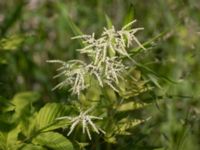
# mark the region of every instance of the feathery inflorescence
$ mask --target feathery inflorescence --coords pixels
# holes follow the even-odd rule
[[[63,81],[56,85],[53,89],[61,88],[65,86],[69,86],[72,94],[79,96],[81,92],[89,87],[91,85],[86,80],[87,76],[92,76],[96,78],[100,86],[102,87],[106,85],[110,86],[114,91],[118,92],[117,85],[119,83],[119,79],[123,79],[123,74],[128,68],[123,62],[122,57],[126,57],[130,58],[129,54],[127,49],[131,46],[134,41],[143,49],[145,49],[136,37],[135,33],[144,28],[134,28],[128,29],[136,22],[135,20],[124,26],[120,31],[115,30],[114,26],[109,29],[105,28],[100,38],[95,39],[95,34],[89,35],[81,35],[73,37],[72,39],[81,39],[85,46],[77,50],[82,54],[86,54],[89,58],[90,62],[87,64],[80,60],[72,60],[65,62],[58,60],[49,60],[48,63],[58,63],[62,66],[58,69],[59,73],[54,78],[60,77],[64,77]]]

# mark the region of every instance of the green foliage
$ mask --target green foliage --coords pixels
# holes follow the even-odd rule
[[[70,141],[60,134],[55,132],[49,132],[61,127],[60,123],[56,122],[55,118],[58,117],[64,113],[66,113],[66,109],[60,104],[55,103],[51,103],[47,104],[39,110],[39,112],[35,109],[34,105],[39,99],[38,93],[30,92],[23,92],[25,93],[20,93],[14,96],[10,101],[6,101],[2,99],[1,101],[4,106],[0,118],[1,123],[0,128],[0,144],[2,150],[11,149],[40,149],[45,149],[47,147],[58,150],[67,148],[70,149],[73,147]]]
[[[59,60],[49,60],[48,63],[56,63],[61,66],[57,69],[60,72],[54,78],[63,77],[61,82],[56,85],[54,89],[61,89],[66,86],[72,94],[69,98],[76,98],[73,103],[68,103],[68,105],[74,105],[80,109],[79,115],[74,117],[70,115],[58,118],[60,121],[65,119],[69,120],[70,127],[67,135],[73,135],[72,141],[77,140],[81,142],[88,141],[85,132],[90,140],[94,140],[92,138],[94,134],[91,135],[91,131],[96,132],[96,140],[100,144],[102,139],[99,139],[98,136],[102,136],[104,142],[108,145],[118,144],[118,140],[124,141],[120,136],[130,137],[132,134],[131,130],[142,125],[150,120],[150,115],[142,118],[141,114],[138,111],[142,112],[152,101],[145,103],[140,97],[146,93],[149,93],[152,89],[153,83],[159,86],[158,81],[152,78],[146,78],[152,74],[150,73],[144,75],[141,71],[139,67],[135,67],[133,62],[137,62],[133,56],[131,59],[128,50],[133,41],[137,43],[141,48],[145,49],[134,35],[140,28],[131,28],[131,26],[135,21],[129,23],[117,31],[112,25],[111,20],[107,17],[107,22],[109,29],[105,28],[100,38],[95,38],[95,34],[89,35],[80,35],[73,38],[74,39],[81,39],[83,48],[79,49],[80,53],[85,54],[90,61],[88,63],[81,60],[71,60],[67,62]],[[99,120],[100,127],[94,122],[94,119]],[[141,65],[148,70],[149,68],[144,65]],[[77,137],[80,133],[82,138]],[[79,127],[82,126],[82,133]],[[87,146],[92,146],[92,142]],[[44,112],[48,112],[48,110],[44,110]],[[133,112],[136,116],[132,116]]]
[[[41,145],[55,150],[73,150],[73,147],[71,143],[67,138],[62,135],[58,133],[52,132],[45,132],[40,134],[34,139],[33,143]]]
[[[0,49],[3,50],[16,50],[22,43],[25,39],[25,37],[21,36],[14,35],[16,36],[11,36],[7,38],[4,38],[0,40]]]
[[[103,149],[108,150],[112,149],[121,150],[200,150],[199,142],[200,134],[199,126],[200,122],[199,111],[200,107],[199,96],[200,87],[198,83],[200,74],[199,49],[200,45],[199,40],[200,4],[199,0],[136,0],[132,1],[116,0],[85,1],[79,0],[45,1],[33,0],[0,0],[0,7],[0,150],[31,150],[66,149]],[[63,77],[54,79],[50,78],[56,73],[56,66],[48,64],[45,60],[57,59],[64,60],[79,59],[86,63],[91,62],[94,58],[89,58],[84,54],[80,54],[75,50],[86,46],[81,39],[71,41],[71,37],[83,34],[91,34],[95,32],[95,38],[100,37],[104,27],[111,29],[113,25],[117,31],[118,29],[135,19],[138,21],[132,27],[144,27],[144,31],[138,32],[136,36],[142,44],[146,50],[135,43],[128,50],[131,60],[124,55],[122,59],[126,66],[133,66],[124,76],[127,80],[119,80],[117,87],[118,93],[109,86],[101,87],[95,77],[85,77],[87,82],[92,85],[81,92],[79,96],[73,95],[68,90],[70,86],[52,92],[52,88],[57,84],[63,81]],[[83,125],[79,123],[73,129],[72,133],[68,135],[73,123],[73,119],[80,115],[80,112],[85,112],[89,109],[88,113],[82,116],[96,116],[100,118],[91,120],[95,125],[99,133],[89,124],[88,128],[92,138],[88,137],[87,130],[83,135]],[[116,55],[111,50],[109,55]],[[98,129],[105,130],[105,134]],[[57,119],[65,116],[65,119]]]

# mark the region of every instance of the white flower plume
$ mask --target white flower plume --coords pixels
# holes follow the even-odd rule
[[[49,63],[57,63],[61,64],[61,67],[56,70],[60,72],[58,74],[53,77],[56,78],[57,78],[64,75],[65,79],[54,87],[53,90],[58,89],[56,88],[61,88],[65,86],[71,86],[70,91],[72,91],[72,94],[75,94],[80,95],[80,92],[85,89],[86,89],[88,85],[85,84],[85,75],[87,72],[86,68],[86,64],[83,62],[79,60],[73,60],[66,62],[58,60],[50,60]]]
[[[85,46],[84,48],[78,49],[79,52],[86,54],[90,59],[90,61],[87,65],[85,62],[78,60],[73,60],[65,62],[58,60],[51,60],[47,62],[54,63],[58,63],[62,65],[58,70],[59,74],[54,77],[64,76],[64,80],[57,85],[56,85],[54,89],[61,88],[66,85],[71,87],[70,89],[71,93],[79,96],[81,92],[91,85],[86,82],[86,76],[90,75],[95,77],[101,87],[107,85],[111,87],[114,91],[118,92],[117,84],[119,83],[119,79],[123,79],[123,74],[128,68],[123,63],[122,56],[130,58],[129,54],[127,49],[131,46],[134,41],[143,49],[145,49],[136,37],[135,33],[144,28],[130,28],[136,21],[134,20],[128,24],[123,27],[118,31],[113,27],[109,29],[105,28],[100,38],[95,38],[95,34],[89,35],[81,35],[71,38],[74,39],[81,39]]]
[[[78,125],[82,125],[82,133],[85,134],[85,130],[87,134],[90,140],[91,140],[90,128],[91,128],[98,134],[100,134],[101,131],[104,135],[105,133],[105,131],[104,131],[100,128],[95,125],[92,120],[94,119],[95,120],[102,120],[103,118],[95,116],[89,115],[87,114],[93,109],[89,109],[84,112],[82,111],[81,110],[79,115],[75,117],[71,117],[67,116],[57,118],[56,120],[61,120],[65,119],[70,120],[71,126],[70,125],[70,130],[67,135],[69,136],[74,130]]]

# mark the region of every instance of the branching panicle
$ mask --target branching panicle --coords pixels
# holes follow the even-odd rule
[[[131,45],[135,42],[143,49],[145,49],[136,37],[135,34],[144,28],[137,28],[131,29],[131,27],[135,21],[135,20],[124,26],[121,30],[117,31],[113,26],[109,29],[105,28],[100,38],[96,38],[94,33],[91,35],[81,35],[73,37],[72,39],[81,39],[84,47],[78,50],[81,54],[85,54],[89,58],[90,62],[86,63],[80,60],[71,60],[66,62],[59,60],[51,60],[47,62],[52,63],[57,63],[62,66],[56,70],[59,72],[54,78],[63,77],[63,81],[54,87],[54,89],[61,88],[65,86],[69,86],[71,93],[79,97],[82,91],[87,89],[90,85],[90,82],[88,82],[88,78],[95,78],[101,87],[108,86],[114,91],[120,93],[120,88],[119,86],[120,80],[124,80],[124,76],[129,68],[129,66],[124,65],[123,58],[126,57],[131,59],[128,50]],[[82,130],[83,134],[86,132],[90,140],[91,139],[90,128],[98,134],[101,132],[105,134],[103,130],[97,127],[92,121],[93,119],[100,120],[104,118],[88,115],[90,109],[84,112],[80,111],[79,115],[75,117],[61,117],[56,119],[58,120],[65,119],[70,120],[71,125],[69,130],[68,135],[70,135],[78,125],[82,125]]]
[[[88,115],[88,113],[92,110],[90,109],[87,110],[84,112],[82,111],[81,110],[79,115],[75,117],[70,117],[66,116],[57,118],[56,120],[61,120],[65,119],[70,120],[71,126],[70,125],[70,130],[67,135],[69,136],[79,124],[82,125],[82,131],[84,135],[85,133],[85,129],[90,140],[91,140],[91,135],[89,129],[90,126],[97,134],[100,134],[101,131],[104,135],[105,133],[105,131],[104,131],[95,125],[92,120],[101,120],[104,118]]]
[[[72,94],[80,95],[81,91],[85,90],[89,86],[89,83],[86,83],[85,78],[86,74],[94,76],[98,81],[100,86],[103,87],[105,84],[110,86],[114,90],[118,93],[117,86],[119,78],[123,79],[123,72],[129,67],[125,67],[121,58],[123,56],[130,58],[127,48],[129,48],[134,41],[142,48],[145,49],[135,36],[135,33],[144,28],[140,28],[128,29],[137,21],[135,20],[128,24],[123,27],[118,31],[113,27],[109,29],[105,28],[100,38],[95,38],[95,34],[89,35],[81,35],[73,37],[72,39],[82,39],[85,47],[78,49],[79,52],[87,55],[92,60],[88,65],[82,61],[78,60],[71,60],[66,63],[62,61],[58,60],[51,60],[47,62],[54,63],[58,63],[62,65],[58,70],[60,73],[55,76],[55,78],[62,76],[65,78],[62,82],[55,86],[54,89],[61,88],[64,86],[71,86],[70,91],[72,91]],[[111,50],[115,55],[109,55]]]

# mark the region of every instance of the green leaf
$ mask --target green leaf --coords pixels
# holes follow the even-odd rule
[[[125,111],[130,111],[143,108],[148,104],[144,103],[132,101],[133,102],[128,102],[123,104],[119,104],[121,105],[117,107],[116,110],[120,112]]]
[[[93,78],[91,78],[90,81],[90,86],[87,90],[86,95],[86,100],[97,101],[101,100],[100,99],[100,95],[102,94],[101,91],[101,87],[99,85],[98,81],[97,81]]]
[[[134,20],[134,10],[133,5],[130,5],[130,6],[127,12],[125,17],[124,18],[123,25],[125,25],[129,23]]]
[[[7,146],[6,145],[6,135],[2,132],[0,132],[0,149],[5,150]]]
[[[168,30],[163,32],[162,32],[149,40],[141,44],[145,47],[146,47],[146,48],[151,46],[153,42],[154,42],[160,38],[165,35],[170,31]],[[141,51],[143,49],[139,46],[135,48],[134,47],[131,51],[130,49],[130,53],[133,52],[132,54],[129,55],[132,55],[130,56],[135,55]]]
[[[76,25],[69,16],[68,14],[68,10],[66,9],[65,5],[61,4],[63,3],[57,2],[56,5],[58,10],[60,14],[60,17],[64,18],[62,19],[66,25],[68,25],[72,31],[74,35],[75,36],[79,35],[83,35],[83,33]],[[83,44],[81,39],[79,39],[79,43],[82,47],[83,46],[85,45]]]
[[[56,129],[61,127],[65,124],[63,123],[67,124],[67,122],[60,122],[56,121],[56,118],[60,117],[65,115],[67,110],[63,105],[56,103],[50,103],[46,104],[43,108],[41,108],[37,116],[36,123],[37,128],[40,130],[44,131],[48,131]]]
[[[58,133],[52,132],[44,132],[46,133],[42,133],[37,136],[33,141],[33,143],[50,148],[54,150],[73,150],[73,146],[71,142],[65,137],[62,135]]]
[[[88,143],[82,142],[76,141],[75,142],[74,148],[75,150],[77,144],[77,149],[86,149],[84,148],[90,144]]]
[[[110,18],[110,17],[107,16],[109,15],[105,15],[107,26],[108,29],[112,28],[113,24]]]
[[[106,97],[111,103],[116,101],[117,100],[117,96],[114,90],[111,88],[107,86],[105,86],[104,89],[104,93],[103,93]]]
[[[131,59],[132,63],[136,65],[137,67],[142,69],[142,70],[147,72],[148,73],[155,75],[155,76],[160,78],[164,80],[175,84],[179,83],[175,81],[174,81],[166,76],[158,73],[153,70],[150,68],[141,63],[138,62],[133,59]]]
[[[12,103],[18,108],[16,109],[20,109],[24,107],[29,104],[36,102],[40,97],[40,95],[36,92],[24,92],[16,94],[12,100]],[[25,104],[22,104],[23,103]]]
[[[20,148],[20,150],[48,150],[46,148],[36,145],[30,144],[23,144]]]
[[[30,112],[32,107],[32,103],[36,102],[39,99],[40,95],[38,93],[34,92],[22,92],[24,93],[19,93],[15,95],[11,102],[12,102],[13,105],[15,105],[15,119],[24,119],[30,115],[31,115]]]
[[[144,121],[145,123],[145,120],[137,119],[131,120],[127,118],[125,118],[121,120],[117,123],[115,130],[117,131],[115,133],[119,135],[131,135],[131,133],[126,130],[128,130],[133,128],[143,123]]]
[[[17,149],[17,145],[19,141],[18,142],[18,137],[21,130],[19,126],[18,126],[12,130],[9,132],[8,131],[6,142],[7,147],[8,145],[8,149],[12,149],[13,150]]]
[[[117,140],[115,136],[111,136],[109,135],[105,137],[104,140],[108,143],[116,144],[117,142]]]
[[[155,75],[148,74],[148,76],[150,79],[155,85],[156,86],[161,89],[162,89],[162,88],[158,81],[158,77],[154,76]]]
[[[1,96],[0,97],[0,112],[2,112],[13,111],[15,107],[14,106],[10,101],[5,98]]]
[[[137,96],[151,89],[152,88],[148,87],[147,81],[145,81],[141,79],[137,79],[138,76],[139,78],[139,73],[138,75],[134,77],[135,76],[130,76],[131,78],[129,80],[125,81],[121,80],[123,81],[120,81],[119,85],[120,93],[119,91],[120,96],[124,98],[125,99],[127,99],[131,97]]]
[[[24,42],[25,38],[24,36],[18,35],[13,35],[11,36],[10,36],[6,38],[1,39],[0,42],[0,51],[1,49],[4,50],[15,50]]]
[[[18,138],[20,131],[21,131],[19,126],[18,126],[12,130],[8,132],[0,132],[0,150],[18,150],[18,148],[20,145],[20,140],[19,142]]]
[[[35,119],[36,117],[36,113],[33,114],[27,118],[21,121],[19,124],[21,131],[21,132],[25,137],[29,138],[35,134],[37,130],[36,129]]]

